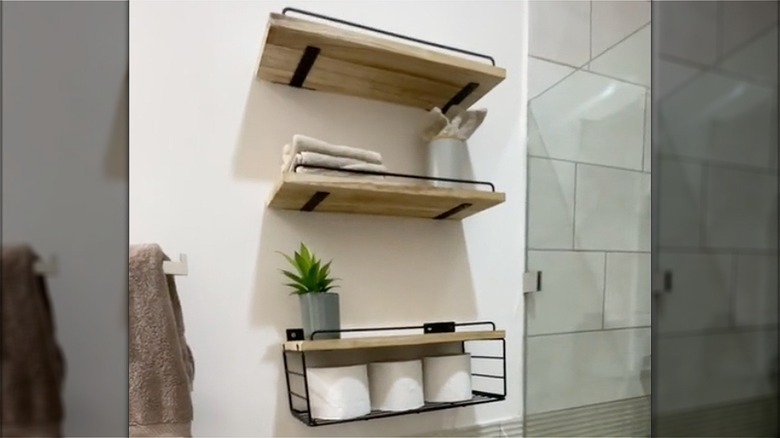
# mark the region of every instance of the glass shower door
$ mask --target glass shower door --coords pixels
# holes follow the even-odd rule
[[[527,272],[541,272],[541,290],[526,294],[526,319],[524,399],[525,436],[648,436],[650,427],[650,184],[650,2],[530,2],[530,58],[529,63]]]

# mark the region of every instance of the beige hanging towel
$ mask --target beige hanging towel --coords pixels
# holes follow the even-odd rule
[[[61,437],[61,425],[63,417],[62,397],[61,393],[64,376],[64,362],[61,350],[56,341],[53,313],[50,304],[45,279],[36,273],[34,267],[38,257],[27,244],[2,247],[2,424],[0,437]]]
[[[134,437],[190,437],[193,414],[191,394],[194,371],[194,361],[184,336],[183,318],[174,280],[163,272],[163,261],[170,260],[157,244],[131,245],[129,259],[129,326],[130,332],[129,375],[129,436]]]

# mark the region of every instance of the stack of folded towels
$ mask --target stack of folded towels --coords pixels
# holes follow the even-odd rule
[[[381,154],[373,151],[341,145],[334,145],[318,139],[302,135],[294,135],[292,143],[284,146],[282,172],[290,172],[320,174],[353,177],[384,178],[381,176],[340,171],[334,170],[304,167],[305,166],[322,166],[341,169],[382,172],[386,171]],[[302,166],[296,169],[297,164]]]

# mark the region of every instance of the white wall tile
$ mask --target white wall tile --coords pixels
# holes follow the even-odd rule
[[[656,7],[663,9],[657,16],[664,18],[657,21],[655,29],[658,34],[657,44],[661,53],[704,65],[712,65],[717,60],[718,2],[688,1],[667,1],[656,3]]]
[[[607,257],[606,272],[606,287],[604,307],[604,328],[649,326],[651,322],[651,292],[650,288],[651,270],[649,254],[627,253],[608,253]]]
[[[667,338],[661,337],[657,342],[657,375],[662,376],[652,391],[662,413],[679,411],[692,408],[769,395],[776,389],[776,384],[769,379],[770,367],[777,353],[777,330],[751,332],[716,334],[702,334]]]
[[[573,72],[574,68],[528,56],[528,97],[529,101],[537,96]]]
[[[622,250],[627,251],[648,251],[650,246],[650,174],[586,165],[578,165],[575,210],[575,248],[582,249]]]
[[[663,98],[697,75],[701,70],[674,61],[662,59],[652,59],[655,76],[657,80],[658,87],[654,90],[659,98]]]
[[[557,1],[533,0],[529,3],[529,55],[535,56],[577,67],[582,66],[590,60],[590,2],[584,1]]]
[[[533,337],[527,339],[527,413],[530,414],[645,395],[643,380],[649,379],[650,329],[626,329],[608,331]]]
[[[778,207],[777,175],[718,167],[710,167],[707,178],[708,182],[705,221],[705,242],[709,247],[766,249],[777,247]]]
[[[529,335],[602,329],[602,308],[604,288],[604,253],[551,251],[528,251],[528,269],[542,271],[542,292],[530,294],[526,302],[527,308],[527,329]]]
[[[663,294],[655,315],[658,333],[664,333],[697,330],[725,327],[730,324],[731,304],[731,291],[734,283],[733,278],[734,266],[732,257],[724,254],[682,253],[661,252],[658,260],[659,270],[663,272],[668,271],[672,276],[672,290],[668,293]]]
[[[661,158],[658,170],[660,175],[659,188],[657,195],[659,243],[663,247],[699,247],[701,242],[703,198],[702,183],[704,169],[700,163],[680,161],[670,158]]]
[[[778,324],[778,256],[774,254],[757,255],[741,255],[737,257],[737,267],[736,282],[734,290],[735,298],[735,323],[740,326],[752,326],[774,324]]]
[[[528,183],[528,248],[543,248],[564,249],[573,247],[573,231],[575,168],[575,163],[556,161],[543,158],[536,158],[530,157],[528,161],[529,176]]]
[[[748,44],[742,48],[732,53],[720,63],[720,68],[726,71],[736,73],[747,78],[766,84],[777,84],[778,78],[778,29],[776,27],[758,39]],[[767,2],[750,2],[753,3],[769,3]]]
[[[777,2],[771,1],[726,1],[721,3],[722,11],[722,47],[724,55],[731,52],[767,30],[778,22],[778,7]]]
[[[651,29],[648,25],[617,45],[609,49],[599,56],[591,61],[589,70],[649,87],[651,86]]]
[[[710,72],[698,76],[677,92],[666,97],[660,104],[659,118],[670,141],[665,147],[664,153],[672,153],[707,160],[721,161],[763,167],[769,167],[767,155],[767,142],[764,138],[772,133],[772,122],[766,111],[766,106],[776,99],[776,90],[752,84],[742,80],[720,74]],[[739,141],[748,137],[751,141]]]
[[[723,162],[748,165],[766,168],[770,167],[769,160],[772,154],[772,150],[776,150],[777,119],[772,110],[775,102],[768,98],[757,100],[751,105],[733,113],[715,118],[712,123],[712,130],[710,146],[708,153],[712,159]]]
[[[596,57],[640,28],[650,22],[651,2],[637,1],[592,1],[592,57]]]
[[[530,103],[530,111],[536,119],[544,144],[544,149],[528,148],[532,155],[642,170],[645,91],[643,87],[624,83],[579,70]]]

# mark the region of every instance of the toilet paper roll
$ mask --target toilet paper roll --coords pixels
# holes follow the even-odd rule
[[[386,411],[401,411],[419,408],[424,405],[423,386],[423,372],[421,360],[410,360],[412,361],[389,362],[379,362],[369,364],[368,368],[371,403],[372,409]]]
[[[426,402],[454,402],[472,399],[471,378],[471,354],[456,355],[428,357],[423,358],[424,386],[424,397]]]
[[[311,416],[316,419],[331,420],[339,420],[355,418],[370,413],[371,409],[367,370],[367,365],[354,365],[356,366],[311,368],[307,369]]]

